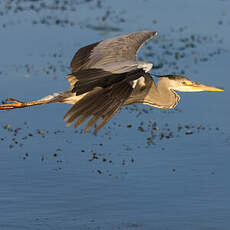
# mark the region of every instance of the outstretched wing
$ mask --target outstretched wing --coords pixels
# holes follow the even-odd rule
[[[89,45],[78,50],[73,58],[71,63],[71,67],[72,73],[82,70],[90,68],[95,68],[109,64],[117,62],[136,61],[136,55],[140,47],[148,40],[157,35],[157,32],[153,31],[142,31],[140,32],[132,33],[112,38],[96,43]]]
[[[73,59],[71,64],[72,70],[72,74],[76,77],[77,81],[72,89],[72,93],[76,92],[76,96],[90,91],[96,87],[107,87],[124,79],[131,75],[134,76],[133,73],[139,72],[140,70],[149,71],[152,67],[151,63],[137,61],[136,56],[138,49],[149,39],[158,34],[153,31],[143,31],[141,32],[133,33],[113,38],[96,43],[82,48],[78,51]]]
[[[124,102],[130,95],[133,89],[127,80],[123,80],[106,88],[99,88],[101,87],[96,88],[90,92],[74,105],[72,107],[66,114],[64,117],[64,120],[67,120],[67,124],[68,126],[75,122],[74,128],[76,128],[81,125],[84,121],[89,120],[84,130],[85,134],[92,127],[96,125],[94,133],[97,133],[113,116],[117,113]],[[101,120],[98,125],[97,122],[100,118]]]

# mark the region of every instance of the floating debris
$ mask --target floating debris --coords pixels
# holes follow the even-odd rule
[[[97,170],[98,174],[102,174],[102,171],[101,170]]]
[[[89,24],[85,26],[87,27],[87,28],[98,31],[111,32],[118,32],[122,30],[120,28],[106,25],[95,25]]]
[[[128,124],[127,127],[127,128],[131,128],[132,126],[132,124]]]
[[[189,130],[185,132],[186,135],[190,135],[194,133],[193,132],[192,130]]]
[[[45,156],[42,152],[41,159],[41,161],[44,161],[45,160]]]

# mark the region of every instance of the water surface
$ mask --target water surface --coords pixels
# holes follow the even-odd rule
[[[229,51],[230,21],[229,16],[230,4],[229,0],[161,1],[140,0],[136,1],[64,1],[49,4],[42,0],[38,1],[2,2],[0,6],[0,51],[0,77],[1,85],[0,96],[1,100],[10,97],[21,100],[34,99],[69,88],[68,83],[64,76],[70,72],[69,64],[75,51],[82,46],[116,35],[147,29],[158,31],[159,37],[154,39],[142,48],[139,58],[153,62],[155,67],[153,71],[162,74],[175,73],[185,75],[193,80],[225,88],[224,93],[180,93],[181,100],[177,108],[171,111],[164,111],[143,106],[126,107],[117,115],[95,136],[91,132],[85,135],[81,133],[81,127],[77,132],[72,128],[66,128],[62,118],[70,106],[61,104],[37,107],[20,110],[1,112],[0,143],[1,150],[0,159],[0,229],[8,229],[160,229],[229,229],[230,192],[229,171],[230,149],[229,116],[229,83],[228,68],[230,57]]]

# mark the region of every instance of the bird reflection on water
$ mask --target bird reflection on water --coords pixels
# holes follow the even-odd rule
[[[8,103],[0,105],[0,109],[12,109],[44,104],[48,104],[56,102],[74,104],[64,117],[68,126],[75,122],[74,127],[79,127],[84,121],[88,120],[83,132],[87,132],[90,128],[95,126],[94,133],[96,133],[119,111],[120,107],[133,104],[144,104],[163,109],[169,109],[174,108],[178,103],[181,97],[174,91],[188,92],[211,91],[224,91],[222,89],[192,81],[182,76],[174,75],[165,75],[163,76],[155,75],[158,79],[157,86],[149,72],[152,67],[152,63],[137,60],[136,55],[140,47],[148,40],[157,35],[156,31],[142,31],[112,38],[89,45],[78,50],[71,63],[71,74],[66,76],[70,84],[70,89],[60,93],[56,93],[35,101],[23,102],[13,99],[7,99]]]

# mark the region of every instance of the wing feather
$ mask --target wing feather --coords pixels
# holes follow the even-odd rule
[[[96,124],[99,119],[101,119],[100,123],[95,127],[94,133],[96,133],[116,114],[125,101],[130,95],[133,89],[129,83],[125,79],[124,81],[114,84],[106,88],[97,88],[90,92],[73,106],[67,113],[64,118],[67,122],[67,125],[69,125],[75,121],[75,127],[80,126],[86,120],[91,117],[86,126],[83,132],[87,132],[90,128]]]
[[[115,74],[105,71],[101,69],[86,69],[74,74],[78,80],[77,80],[72,89],[72,92],[77,94],[75,95],[80,95],[84,93],[88,92],[92,90],[96,87],[101,87],[105,88],[112,85],[112,84],[117,83],[125,79],[128,81],[132,81],[135,80],[140,77],[140,75],[145,72],[141,69],[137,69],[127,73]]]
[[[71,67],[72,73],[75,72],[77,72],[84,69],[87,69],[88,67],[89,58],[93,49],[101,42],[96,42],[98,43],[91,44],[87,46],[80,48],[75,54],[71,62]]]
[[[85,47],[80,48],[76,53],[73,58],[71,62],[71,67],[72,73],[80,71],[84,69],[92,68],[96,68],[98,66],[105,65],[117,62],[121,62],[130,60],[131,61],[136,61],[136,55],[140,47],[148,40],[157,35],[157,32],[153,31],[139,31],[141,32],[132,33],[112,38],[89,45]]]

